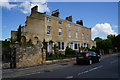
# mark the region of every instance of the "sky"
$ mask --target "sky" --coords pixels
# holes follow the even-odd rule
[[[74,24],[77,20],[81,20],[82,19],[84,23],[84,26],[91,28],[92,34],[92,39],[94,39],[96,37],[100,37],[104,39],[108,36],[106,35],[112,34],[117,35],[118,33],[118,2],[45,2],[48,0],[41,0],[40,3],[36,2],[31,2],[27,1],[21,2],[9,2],[9,0],[6,0],[6,3],[0,3],[0,7],[2,7],[2,26],[0,26],[2,29],[2,38],[0,38],[1,41],[1,39],[3,40],[11,37],[11,30],[17,30],[18,26],[21,25],[25,26],[26,16],[30,16],[30,10],[33,6],[38,5],[39,9],[38,11],[41,12],[47,12],[47,14],[51,15],[51,12],[57,9],[59,9],[60,13],[60,18],[65,19],[65,17],[72,16],[73,18],[73,20]]]

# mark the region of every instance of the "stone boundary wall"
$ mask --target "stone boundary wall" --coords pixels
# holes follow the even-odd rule
[[[37,46],[32,46],[34,47],[17,47],[16,50],[16,68],[20,68],[34,66],[42,64],[45,64],[46,60],[46,54],[44,50],[42,52],[41,47]]]

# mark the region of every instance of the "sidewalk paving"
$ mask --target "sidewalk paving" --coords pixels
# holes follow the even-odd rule
[[[75,62],[75,58],[73,58],[71,59],[58,60],[48,61],[47,60],[47,64],[37,66],[25,68],[17,69],[6,69],[2,70],[2,78],[12,78],[21,76],[33,74],[41,72],[44,72],[57,69],[67,67],[73,65]]]

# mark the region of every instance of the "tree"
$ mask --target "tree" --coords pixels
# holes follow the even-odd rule
[[[111,34],[107,36],[107,39],[112,40],[117,36]]]
[[[112,39],[112,36],[108,36],[109,39],[104,39],[103,41],[103,39],[98,37],[96,38],[95,38],[97,49],[97,51],[101,52],[101,50],[104,50],[105,53],[108,53],[110,49],[114,48],[113,47],[111,39]]]
[[[43,43],[43,50],[44,48],[47,52],[47,41],[46,43],[45,38],[42,43]]]
[[[20,24],[18,29],[17,36],[17,41],[20,42],[21,42],[21,26]]]
[[[103,39],[98,37],[93,40],[96,41],[96,47],[99,49],[103,49],[103,45],[102,42],[103,44]]]
[[[107,37],[110,41],[111,39],[113,50],[114,50],[118,49],[120,52],[119,48],[120,50],[120,34],[116,36],[114,35],[108,35]]]
[[[115,37],[115,44],[114,42],[115,46],[115,48],[116,46],[119,52],[120,50],[120,33],[119,35]]]
[[[112,49],[112,44],[111,40],[107,39],[103,40],[103,44],[102,42],[103,48],[105,50]]]
[[[115,48],[116,42],[115,37],[117,36],[113,35],[108,35],[107,38],[109,40],[111,40],[113,49]]]
[[[6,41],[8,40],[6,38],[3,42],[2,40],[2,47],[4,48],[5,47],[9,47],[10,45],[10,41]]]

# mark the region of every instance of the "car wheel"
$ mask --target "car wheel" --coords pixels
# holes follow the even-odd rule
[[[92,63],[92,60],[89,60],[89,65],[93,64]]]
[[[99,58],[98,61],[99,62],[102,60]]]

